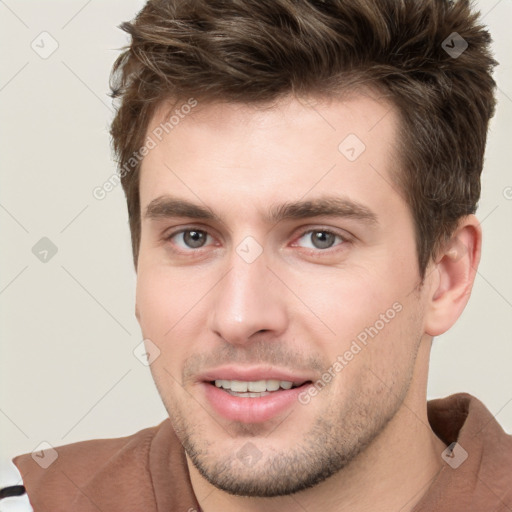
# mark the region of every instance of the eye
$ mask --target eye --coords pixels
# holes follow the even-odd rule
[[[173,232],[166,236],[165,239],[170,242],[180,251],[190,252],[207,246],[215,239],[205,230],[193,228],[188,228]],[[297,245],[307,249],[326,250],[331,248],[337,245],[341,245],[347,241],[345,237],[326,229],[315,229],[304,232],[293,245]]]
[[[165,238],[170,241],[171,241],[181,249],[183,250],[198,249],[204,246],[208,240],[210,243],[212,238],[206,231],[197,229],[185,229],[172,233]]]
[[[304,240],[305,245],[302,246],[309,249],[320,249],[322,250],[331,248],[334,244],[337,238],[342,242],[336,245],[341,245],[345,240],[342,236],[327,230],[321,229],[315,230],[310,230],[306,232],[300,237],[296,243],[299,245],[301,240]]]

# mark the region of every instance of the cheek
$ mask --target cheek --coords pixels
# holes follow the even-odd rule
[[[418,318],[418,304],[404,303],[393,302],[394,308],[377,309],[378,315],[373,310],[367,317],[369,321],[361,320],[360,326],[353,326],[352,333],[339,343],[337,350],[332,349],[330,359],[338,365],[331,367],[336,377],[331,397],[334,402],[342,395],[348,401],[358,402],[368,400],[375,404],[376,409],[385,408],[397,398],[405,396],[413,376],[417,352],[421,335],[421,324]]]
[[[411,293],[415,284],[415,270],[400,272],[398,268],[387,265],[379,267],[375,265],[372,273],[362,268],[348,272],[338,271],[317,279],[303,280],[303,290],[313,290],[303,296],[316,316],[308,315],[309,329],[315,333],[311,339],[315,340],[318,350],[325,354],[331,365],[340,362],[332,372],[343,373],[342,381],[357,379],[365,373],[364,368],[374,369],[387,380],[394,381],[392,375],[397,368],[407,369],[413,364],[418,342],[422,334],[421,313],[423,307],[420,299],[416,293]],[[321,330],[312,329],[313,324],[319,326]]]
[[[153,336],[159,337],[162,333],[163,327],[165,324],[169,325],[170,318],[162,314],[167,311],[170,313],[173,311],[169,306],[169,296],[166,290],[165,282],[156,278],[154,273],[145,271],[144,267],[139,266],[136,290],[136,301],[139,314],[139,320],[144,336],[150,338]]]
[[[181,382],[181,370],[179,362],[187,356],[183,353],[184,345],[176,342],[178,328],[182,327],[180,320],[187,313],[182,309],[183,301],[177,297],[176,291],[180,286],[171,286],[171,281],[158,272],[155,267],[147,266],[148,271],[144,266],[140,266],[138,272],[136,294],[137,308],[139,312],[139,322],[143,337],[150,340],[159,349],[159,356],[150,364],[150,370],[157,388],[167,407],[170,402],[165,398],[168,394],[175,395]]]
[[[157,266],[140,266],[138,272],[136,292],[136,301],[139,314],[139,321],[144,337],[149,338],[158,345],[163,345],[166,339],[170,339],[175,327],[186,313],[187,296],[190,292],[190,287],[184,287],[181,283],[174,280],[165,272],[159,271]]]
[[[200,340],[204,338],[205,320],[208,312],[208,292],[212,285],[208,280],[195,276],[193,272],[172,269],[165,265],[145,264],[139,267],[137,280],[136,297],[137,307],[139,314],[139,323],[144,337],[149,339],[160,349],[161,357],[151,365],[153,371],[157,371],[163,365],[175,375],[181,371],[180,365],[194,347],[194,340]]]
[[[314,319],[315,317],[331,330],[331,337],[339,340],[356,337],[361,332],[378,322],[378,328],[386,320],[395,318],[397,308],[396,303],[403,303],[403,297],[397,289],[388,281],[361,271],[355,271],[345,272],[340,270],[336,273],[330,273],[324,276],[317,276],[306,281],[302,278],[302,296],[306,304],[315,315],[308,315]],[[380,318],[384,314],[384,321]]]

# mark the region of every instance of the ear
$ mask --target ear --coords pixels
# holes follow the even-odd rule
[[[462,313],[469,299],[480,260],[482,235],[480,224],[474,214],[462,218],[457,228],[450,240],[442,249],[429,269],[431,286],[426,306],[425,325],[425,332],[431,336],[437,336],[450,329]]]

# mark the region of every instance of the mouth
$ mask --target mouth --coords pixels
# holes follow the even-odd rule
[[[293,408],[300,406],[298,398],[300,394],[313,384],[313,380],[300,377],[292,377],[288,372],[249,372],[225,371],[203,377],[199,384],[207,403],[215,414],[226,420],[244,423],[262,423],[286,413],[291,414]],[[302,406],[299,410],[303,410]]]

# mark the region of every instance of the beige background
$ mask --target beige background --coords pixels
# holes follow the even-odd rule
[[[0,3],[1,65],[0,83],[1,131],[0,227],[1,231],[0,292],[0,458],[34,450],[43,440],[54,446],[91,438],[124,436],[162,421],[166,416],[148,370],[132,353],[142,339],[133,313],[135,276],[132,266],[126,209],[121,187],[117,187],[101,201],[93,198],[92,190],[105,182],[115,170],[110,153],[108,127],[113,111],[107,94],[109,69],[126,37],[116,26],[133,16],[144,2],[132,0],[46,1],[9,0]],[[501,65],[496,75],[499,87],[497,115],[492,124],[483,179],[483,191],[479,215],[484,231],[484,252],[472,299],[461,320],[449,333],[437,339],[433,350],[429,398],[466,390],[481,398],[510,434],[512,430],[512,334],[510,326],[512,315],[512,228],[511,130],[512,126],[512,31],[512,0],[482,0],[477,2],[495,39],[495,53]],[[59,251],[44,264],[31,251],[42,237],[48,237]]]

